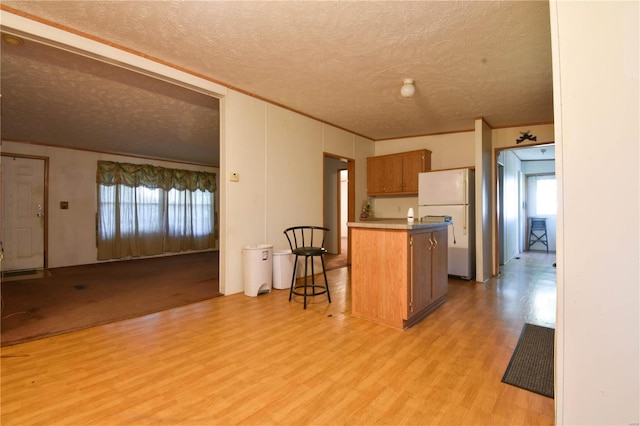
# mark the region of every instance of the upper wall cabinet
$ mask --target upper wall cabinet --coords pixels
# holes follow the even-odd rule
[[[392,195],[417,195],[418,191],[418,173],[431,170],[431,151],[423,149],[421,150],[371,157],[367,157],[367,183],[369,196]]]

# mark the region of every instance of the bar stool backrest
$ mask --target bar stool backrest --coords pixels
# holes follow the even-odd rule
[[[329,231],[328,228],[317,226],[296,226],[288,228],[284,231],[292,251],[293,252],[302,248],[309,248],[313,247],[320,248],[324,248],[326,235]]]

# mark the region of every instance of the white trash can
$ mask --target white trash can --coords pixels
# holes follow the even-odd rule
[[[254,297],[260,294],[270,292],[272,287],[273,261],[272,257],[273,249],[273,245],[262,244],[264,245],[246,246],[243,249],[243,267],[244,289],[245,295]]]
[[[273,288],[278,289],[290,289],[292,278],[295,257],[290,250],[273,251]]]

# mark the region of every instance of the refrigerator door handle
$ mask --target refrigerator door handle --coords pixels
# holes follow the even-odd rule
[[[470,206],[466,205],[463,210],[464,210],[464,219],[463,230],[463,234],[465,234],[466,235],[468,231],[468,214],[467,212],[469,207]]]
[[[468,204],[469,203],[468,198],[468,192],[467,183],[467,179],[463,179],[463,186],[464,190],[463,195],[464,204]],[[465,230],[466,228],[466,223],[465,225]]]
[[[466,202],[463,211],[464,209],[464,216],[463,233],[465,236],[468,232],[468,208],[470,208],[468,201],[468,194],[467,181],[468,180],[464,179],[464,190],[465,190],[464,194],[465,202]]]
[[[467,228],[469,225],[469,215],[468,211],[470,207],[469,204],[467,204],[461,207],[464,207],[462,208],[464,216],[464,222],[462,225],[462,233],[467,236]]]

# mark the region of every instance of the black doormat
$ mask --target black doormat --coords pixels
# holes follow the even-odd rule
[[[549,397],[554,399],[554,329],[526,323],[524,326],[517,345],[502,380],[502,382]]]

